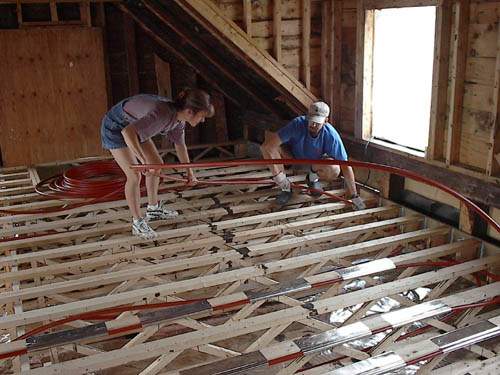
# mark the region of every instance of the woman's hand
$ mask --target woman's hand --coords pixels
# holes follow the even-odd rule
[[[155,171],[154,169],[146,169],[148,170],[143,170],[141,173],[145,176],[147,177],[152,176]]]
[[[187,176],[187,181],[186,185],[189,186],[194,186],[199,182],[194,174],[191,169],[188,169]]]

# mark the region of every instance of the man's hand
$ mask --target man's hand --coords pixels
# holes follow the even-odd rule
[[[280,190],[290,191],[291,184],[286,175],[284,172],[280,172],[279,174],[273,177],[273,181],[282,189]]]
[[[351,200],[353,204],[353,209],[356,210],[362,210],[366,209],[366,206],[361,199],[359,195],[360,194],[354,194],[353,196],[352,194]]]

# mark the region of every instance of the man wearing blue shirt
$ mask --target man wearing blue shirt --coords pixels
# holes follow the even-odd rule
[[[347,161],[347,154],[341,139],[338,133],[328,120],[330,110],[327,104],[323,102],[316,102],[311,105],[306,116],[297,117],[276,133],[266,132],[265,141],[261,147],[264,158],[269,159],[329,159]],[[328,165],[312,165],[307,177],[308,186],[319,191],[323,190],[318,178],[327,179],[336,179],[342,170],[347,186],[350,192],[354,208],[360,210],[366,208],[356,189],[354,173],[350,166]],[[276,164],[269,166],[273,174],[273,179],[282,191],[275,201],[281,205],[286,205],[292,195],[290,182],[285,174],[283,165]],[[312,196],[320,196],[321,193],[311,192]]]

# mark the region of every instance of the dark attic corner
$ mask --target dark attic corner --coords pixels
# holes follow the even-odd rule
[[[477,375],[498,373],[500,359],[500,114],[500,1],[491,0],[0,0],[0,335],[0,374],[199,375],[300,375],[390,374]]]

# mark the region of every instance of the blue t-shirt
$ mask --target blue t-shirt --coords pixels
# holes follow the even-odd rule
[[[278,131],[281,141],[290,147],[295,158],[300,159],[318,159],[326,155],[336,160],[343,161],[347,161],[347,154],[341,139],[338,133],[330,123],[326,123],[321,129],[317,137],[313,139],[308,130],[308,121],[306,116],[301,116],[294,119]]]

